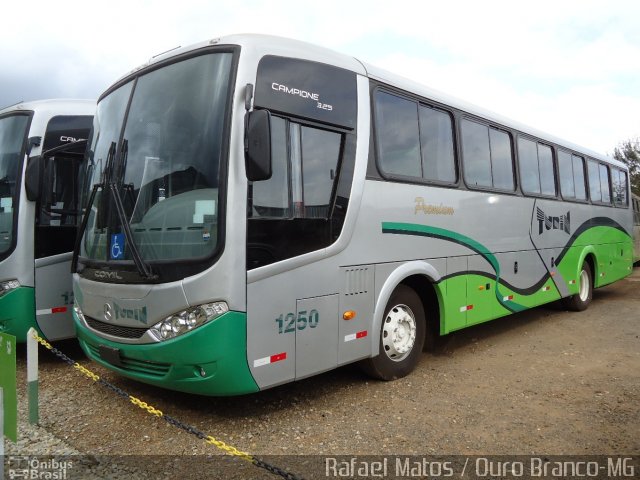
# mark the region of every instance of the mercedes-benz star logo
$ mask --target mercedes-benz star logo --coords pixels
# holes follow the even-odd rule
[[[113,311],[111,306],[109,303],[105,303],[104,306],[104,316],[105,320],[110,321],[112,320],[113,315]]]

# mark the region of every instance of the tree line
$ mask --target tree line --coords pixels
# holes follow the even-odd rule
[[[625,140],[614,149],[613,158],[624,163],[628,166],[631,187],[633,194],[640,196],[640,138]]]

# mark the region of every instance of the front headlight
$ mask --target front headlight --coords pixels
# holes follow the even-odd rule
[[[73,309],[79,319],[84,322],[85,320],[84,316],[76,300],[74,300]]]
[[[0,297],[11,291],[20,287],[20,284],[18,280],[10,280],[6,281],[0,282]]]
[[[149,333],[158,341],[162,341],[174,338],[190,331],[220,316],[229,311],[228,306],[225,302],[214,302],[186,309],[170,316],[159,322],[149,329]]]

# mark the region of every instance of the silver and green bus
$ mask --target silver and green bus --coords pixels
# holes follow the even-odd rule
[[[70,267],[80,214],[78,203],[80,166],[84,153],[83,138],[86,143],[96,106],[95,101],[66,99],[23,102],[0,110],[0,331],[16,336],[18,342],[24,342],[29,328],[33,327],[50,341],[76,336],[71,313],[73,301]]]
[[[84,165],[88,170],[87,206],[74,259],[74,315],[79,343],[91,359],[127,377],[171,389],[209,395],[233,395],[255,392],[358,361],[376,378],[388,380],[408,375],[437,336],[560,299],[573,311],[588,307],[594,290],[630,275],[633,245],[628,173],[623,164],[445,95],[349,57],[306,43],[266,36],[242,35],[215,39],[161,55],[113,84],[100,98]]]

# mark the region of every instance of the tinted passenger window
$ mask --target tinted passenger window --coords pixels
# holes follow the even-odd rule
[[[375,104],[378,145],[381,167],[384,172],[388,174],[415,177],[422,177],[422,172],[420,154],[420,142],[418,128],[418,112],[417,103],[412,101],[382,92],[377,92]]]
[[[555,196],[556,194],[555,174],[553,162],[552,148],[546,145],[538,144],[538,154],[539,168],[541,192],[542,194]]]
[[[561,193],[564,198],[576,198],[575,192],[573,168],[572,156],[568,153],[563,151],[558,151],[558,160],[560,183]]]
[[[252,217],[300,218],[328,218],[334,181],[336,177],[341,144],[341,135],[337,133],[304,126],[278,117],[272,117],[272,176],[269,180],[253,183]]]
[[[487,187],[508,190],[514,190],[513,167],[513,156],[510,136],[505,132],[468,120],[462,120],[462,134],[463,158],[465,169],[465,180],[470,186]]]
[[[518,141],[518,149],[520,176],[520,179],[523,192],[540,194],[540,181],[538,169],[538,157],[536,143],[532,141],[520,138]]]
[[[329,209],[334,180],[336,176],[337,166],[340,150],[340,135],[336,133],[302,126],[301,128],[302,148],[303,200],[306,218],[327,218],[329,214]]]
[[[491,162],[488,127],[474,122],[462,120],[462,140],[463,152],[464,172],[465,180],[469,185],[481,187],[492,187]]]
[[[627,181],[627,176],[626,172],[616,169],[612,169],[612,180],[613,194],[614,202],[616,206],[628,206],[627,192],[628,188]]]
[[[509,135],[505,132],[490,128],[490,142],[493,180],[493,186],[500,189],[511,190],[515,189],[513,173],[513,158],[511,142]]]
[[[420,121],[420,133],[423,175],[424,179],[453,183],[457,180],[455,164],[453,133],[453,122],[451,116],[446,112],[422,105],[419,109]]]
[[[590,196],[591,200],[593,201],[602,202],[602,196],[600,180],[598,164],[592,161],[588,161],[588,172]]]
[[[556,193],[552,151],[550,147],[524,138],[519,138],[518,145],[520,175],[523,192],[532,194],[555,195]]]
[[[609,187],[609,177],[608,172],[609,170],[607,166],[600,164],[599,166],[600,174],[600,178],[602,197],[602,201],[606,203],[611,203],[611,197]]]
[[[457,181],[457,176],[453,132],[453,119],[449,113],[426,105],[421,105],[416,101],[403,98],[384,92],[376,92],[375,98],[376,128],[380,169],[387,174],[408,177],[420,178],[446,183],[453,183]]]
[[[350,187],[352,183],[355,154],[355,135],[342,133],[306,126],[288,119],[273,116],[271,129],[272,141],[272,177],[267,180],[250,183],[248,190],[247,231],[247,269],[252,269],[328,247],[337,239],[341,232],[349,201]]]
[[[575,195],[578,200],[587,200],[586,192],[586,188],[584,168],[584,159],[576,155],[572,155],[573,171],[575,191]]]

